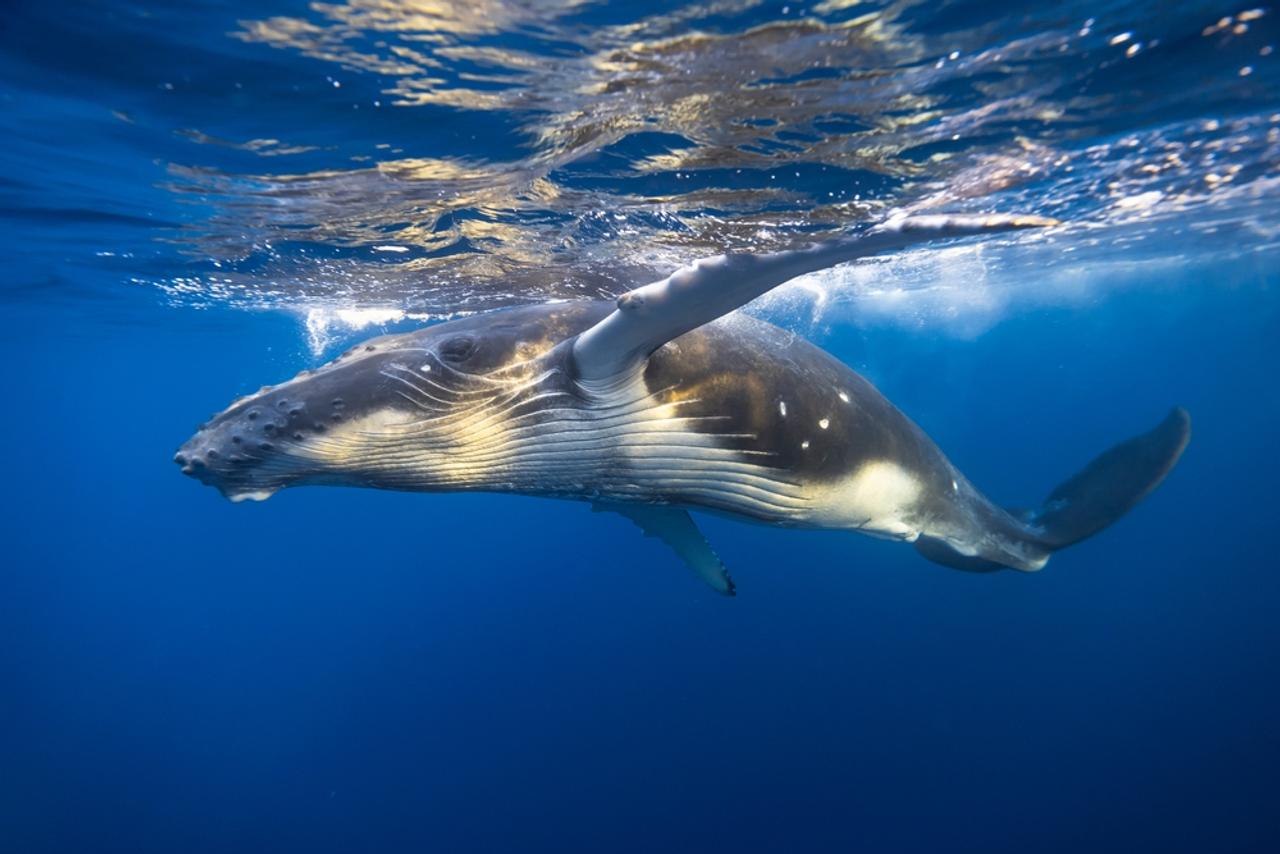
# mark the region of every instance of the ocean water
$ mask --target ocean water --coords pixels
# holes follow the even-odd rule
[[[1280,849],[1280,561],[1276,557],[1280,342],[1280,29],[1274,7],[1216,2],[594,2],[587,0],[9,3],[0,16],[0,297],[5,371],[0,539],[0,851],[15,852],[1275,851]],[[924,562],[910,547],[846,533],[793,531],[697,517],[739,586],[732,600],[704,588],[661,544],[582,504],[515,497],[306,488],[235,506],[179,472],[170,458],[200,420],[239,395],[321,363],[366,336],[518,304],[614,295],[704,254],[794,247],[900,211],[1026,211],[1064,221],[1048,231],[927,247],[822,272],[784,286],[746,309],[813,340],[878,384],[986,493],[1007,504],[1031,503],[1105,447],[1154,423],[1175,403],[1192,413],[1193,441],[1169,479],[1116,527],[1056,556],[1042,573],[965,574]]]

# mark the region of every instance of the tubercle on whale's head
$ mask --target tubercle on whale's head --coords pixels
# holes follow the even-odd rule
[[[241,398],[203,424],[173,457],[184,473],[218,489],[233,502],[265,500],[279,490],[329,473],[317,453],[355,416],[371,406],[395,405],[385,393],[379,393],[379,354],[394,347],[393,340],[376,339],[351,350],[317,371],[304,371],[282,385],[265,387]]]

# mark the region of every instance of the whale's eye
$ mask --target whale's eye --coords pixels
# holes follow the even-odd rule
[[[476,340],[469,336],[455,336],[443,342],[439,350],[440,357],[446,361],[456,363],[462,362],[469,358],[476,350]]]

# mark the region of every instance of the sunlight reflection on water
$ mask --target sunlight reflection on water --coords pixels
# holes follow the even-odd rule
[[[153,282],[180,302],[286,309],[340,325],[341,310],[386,308],[428,318],[544,299],[609,296],[703,254],[788,247],[898,209],[1023,211],[1059,217],[1065,228],[967,247],[936,249],[810,277],[771,300],[818,316],[830,306],[875,297],[891,308],[873,317],[970,319],[945,325],[968,334],[998,318],[1010,286],[1052,263],[1078,271],[1092,264],[1274,249],[1278,224],[1275,201],[1280,142],[1268,13],[1252,9],[1224,18],[1207,7],[1169,16],[1157,2],[1120,4],[1107,20],[1073,19],[1060,3],[1029,8],[1018,20],[958,21],[933,4],[828,2],[771,12],[753,0],[715,0],[651,14],[574,0],[548,3],[352,0],[314,6],[306,15],[242,21],[231,37],[250,45],[298,54],[331,67],[333,87],[362,74],[379,80],[376,98],[352,107],[435,116],[498,115],[510,120],[519,146],[496,158],[491,144],[423,154],[386,141],[318,170],[287,172],[289,158],[319,148],[315,140],[261,136],[239,143],[188,130],[193,142],[237,146],[262,157],[262,171],[235,173],[196,163],[171,163],[169,190],[210,204],[212,215],[177,234],[177,244],[217,265],[207,274]]]

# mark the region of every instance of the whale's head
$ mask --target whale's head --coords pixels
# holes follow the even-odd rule
[[[263,500],[283,488],[302,484],[332,484],[394,489],[444,489],[483,485],[500,463],[515,425],[526,423],[573,385],[566,376],[566,343],[602,313],[593,303],[522,308],[452,321],[405,334],[380,337],[360,344],[326,365],[237,400],[198,429],[173,457],[184,473],[218,489],[232,501]]]

